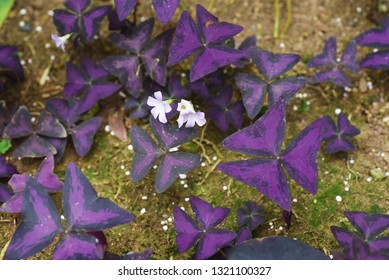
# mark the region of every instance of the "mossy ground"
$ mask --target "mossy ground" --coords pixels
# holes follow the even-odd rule
[[[218,162],[242,159],[242,155],[224,149],[219,142],[232,132],[222,133],[212,124],[208,125],[203,137],[195,139],[204,146],[191,145],[188,149],[197,149],[206,165],[190,173],[185,181],[187,188],[178,180],[164,194],[156,194],[154,190],[154,171],[143,180],[134,184],[125,172],[130,170],[133,152],[127,148],[131,141],[121,141],[103,130],[111,112],[120,108],[122,100],[117,95],[100,104],[99,115],[104,115],[104,123],[96,137],[93,149],[89,155],[80,159],[70,146],[61,164],[56,167],[56,171],[63,179],[68,162],[74,161],[83,171],[101,196],[109,198],[122,207],[136,215],[135,222],[105,231],[110,252],[119,253],[144,250],[150,246],[153,250],[152,259],[190,259],[192,251],[180,255],[176,249],[173,216],[173,206],[177,205],[190,212],[190,206],[186,198],[194,194],[217,206],[231,208],[231,213],[223,226],[236,231],[236,210],[245,200],[254,200],[265,208],[266,222],[254,232],[254,236],[281,235],[297,238],[329,254],[338,248],[330,230],[331,225],[350,227],[342,212],[356,210],[389,214],[389,178],[373,179],[369,173],[376,168],[381,168],[383,172],[389,171],[388,92],[389,87],[388,72],[364,71],[357,75],[353,75],[351,92],[328,84],[305,87],[301,92],[308,94],[303,98],[294,98],[288,108],[286,143],[302,129],[318,117],[327,114],[335,118],[335,108],[341,108],[362,132],[355,140],[357,150],[351,154],[342,153],[330,156],[322,152],[318,155],[319,173],[319,189],[317,195],[311,195],[290,179],[293,208],[292,225],[288,230],[281,218],[282,210],[256,190],[231,179],[215,168]],[[375,11],[376,5],[370,1],[329,1],[324,4],[319,1],[293,1],[292,22],[285,36],[273,40],[273,1],[201,1],[205,7],[214,2],[212,11],[223,21],[231,21],[244,26],[245,30],[237,39],[238,43],[246,36],[255,34],[259,37],[258,46],[277,52],[293,52],[301,54],[305,61],[320,50],[328,36],[337,36],[339,49],[358,34],[372,26],[368,19],[368,14]],[[48,11],[61,6],[61,1],[18,1],[0,32],[2,43],[18,45],[22,59],[26,61],[27,80],[10,98],[28,106],[34,115],[40,112],[47,97],[60,95],[65,79],[65,62],[78,57],[78,51],[63,53],[54,47],[44,48],[54,30]],[[20,219],[18,215],[0,214],[0,250],[9,241]],[[99,59],[112,50],[103,31],[102,40],[80,50],[81,53]],[[24,159],[13,161],[21,172],[33,173],[39,164],[39,160]],[[301,61],[293,71],[297,74],[314,74]],[[19,24],[22,20],[31,23],[33,28],[30,32],[20,31]],[[49,259],[53,246],[33,258]],[[139,16],[150,14],[148,4],[142,4],[139,8]],[[148,128],[145,122],[127,120],[128,127],[134,124]],[[192,13],[195,1],[184,1]],[[22,8],[27,8],[27,16],[17,15]],[[39,24],[43,27],[42,33],[34,30]],[[371,81],[374,89],[367,89],[366,84]],[[60,206],[60,195],[54,195],[56,201]],[[166,221],[168,229],[164,230],[161,221]],[[285,16],[282,12],[281,24],[285,23]],[[342,197],[341,203],[335,200],[338,195]],[[362,13],[356,12],[356,7],[361,7]],[[55,60],[49,60],[50,55],[55,55]],[[251,122],[246,119],[245,126]],[[143,207],[147,212],[141,214]]]

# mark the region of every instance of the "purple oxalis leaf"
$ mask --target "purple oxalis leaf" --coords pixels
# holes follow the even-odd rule
[[[131,142],[133,146],[135,154],[132,162],[131,173],[131,179],[136,182],[144,178],[149,172],[154,165],[156,161],[160,156],[162,152],[157,145],[150,135],[141,128],[137,126],[132,126],[130,132]]]
[[[54,156],[55,163],[56,163],[60,162],[64,154],[67,144],[67,138],[61,139],[62,138],[57,138],[41,137],[47,142],[50,144],[55,148],[57,152]]]
[[[335,124],[331,118],[330,123],[329,137],[327,138],[328,142],[326,149],[326,153],[332,154],[337,152],[342,151],[348,152],[354,150],[354,146],[350,139],[357,135],[361,132],[354,126],[350,124],[350,122],[345,114],[341,112],[338,117],[338,128]]]
[[[13,192],[5,185],[1,183],[0,184],[0,203],[4,202],[11,198],[13,196]],[[1,205],[0,207],[0,212],[1,210]]]
[[[242,208],[238,208],[237,213],[238,218],[237,222],[239,227],[242,227],[246,225],[249,230],[252,231],[265,221],[265,215],[264,217],[262,213],[264,210],[264,208],[260,206],[253,201],[246,201],[243,206]]]
[[[109,5],[99,6],[86,11],[85,11],[88,5],[89,7],[90,1],[86,0],[76,1],[78,0],[67,0],[64,4],[70,11],[62,9],[54,9],[53,21],[58,31],[61,36],[72,33],[76,34],[75,38],[79,38],[83,41],[90,42],[97,33],[100,26],[101,22],[111,9],[112,7]]]
[[[389,17],[386,17],[386,18],[383,22],[380,28],[374,28],[367,31],[357,36],[355,40],[356,40],[359,45],[365,46],[373,48],[385,48],[389,47]]]
[[[297,64],[300,60],[300,56],[295,54],[275,54],[271,52],[257,48],[251,48],[250,51],[250,55],[253,61],[258,69],[265,77],[269,81],[273,80],[278,77],[287,72]]]
[[[139,0],[115,0],[115,4],[119,20],[121,21],[125,19],[132,11],[135,7],[138,1]]]
[[[179,99],[188,98],[189,98],[190,94],[190,92],[188,88],[184,85],[181,82],[178,76],[176,71],[175,71],[171,73],[168,84],[168,93],[171,98]]]
[[[247,240],[253,239],[252,238],[252,234],[249,228],[248,227],[244,227],[242,228],[241,228],[237,234],[237,235],[234,242],[235,245],[239,244]]]
[[[130,34],[134,26],[134,23],[127,19],[121,20],[119,20],[118,15],[115,10],[111,10],[107,15],[109,22],[109,30],[112,31],[120,31],[120,33],[124,34]]]
[[[97,231],[103,230],[112,227],[130,222],[134,219],[134,216],[118,206],[111,201],[105,198],[98,197],[96,192],[93,187],[85,176],[81,171],[74,163],[69,163],[65,177],[64,188],[62,201],[64,214],[68,224],[68,230],[74,230]]]
[[[53,260],[92,260],[103,259],[105,253],[99,250],[99,239],[93,236],[87,234],[75,233],[67,233],[62,239],[57,246],[53,254]]]
[[[285,100],[287,102],[302,88],[306,85],[307,81],[308,80],[304,77],[287,77],[285,78],[279,79],[271,83],[268,88],[269,94],[269,98],[268,102],[269,106],[271,106],[282,96]]]
[[[232,24],[224,22],[219,22],[217,18],[210,13],[200,5],[196,5],[196,10],[197,24],[186,11],[182,13],[178,23],[168,59],[168,66],[174,65],[197,52],[196,56],[191,67],[190,81],[193,82],[215,71],[219,68],[238,61],[245,56],[243,52],[227,47],[224,43],[224,41],[242,31],[242,27]]]
[[[331,128],[329,124],[330,120],[330,116],[325,116],[316,120],[299,133],[288,145],[287,149],[283,153],[281,157],[281,162],[289,174],[298,184],[311,193],[316,194],[318,187],[318,176],[317,155],[320,149],[320,145],[323,140],[328,134]]]
[[[366,68],[380,70],[384,70],[389,69],[389,50],[383,50],[375,53],[368,54],[361,62],[361,67]]]
[[[327,42],[326,42],[322,52],[314,57],[307,63],[307,67],[314,68],[322,66],[330,66],[336,64],[336,59],[337,47],[336,38],[334,37],[330,37]]]
[[[271,107],[263,116],[252,125],[237,132],[224,139],[222,143],[225,148],[246,154],[261,156],[278,156],[285,134],[286,124],[285,114],[286,106],[284,101],[280,99],[276,104]]]
[[[218,169],[237,180],[255,188],[267,196],[284,209],[290,211],[291,207],[290,191],[289,191],[287,179],[285,173],[282,168],[280,163],[275,159],[261,158],[222,163],[218,165]]]
[[[357,44],[355,40],[351,40],[346,46],[341,57],[339,65],[343,67],[349,71],[353,73],[357,73],[360,71],[360,67],[358,62],[356,58],[357,52]]]
[[[229,215],[230,209],[228,208],[214,207],[210,204],[199,198],[195,196],[191,196],[190,201],[191,207],[196,218],[199,222],[202,228],[205,229],[214,228],[219,224]]]
[[[39,134],[39,135],[48,137],[57,138],[66,138],[67,134],[66,130],[59,121],[59,120],[55,118],[52,114],[45,110],[40,114],[40,115],[37,121],[37,123],[35,127],[35,133]]]
[[[212,89],[216,89],[218,90],[224,86],[224,82],[226,78],[226,77],[221,69],[218,70],[194,82],[190,83],[190,89],[204,99],[208,99],[211,95],[211,91]]]
[[[130,112],[129,117],[133,119],[142,118],[148,116],[150,113],[150,108],[147,104],[148,95],[142,95],[141,97],[137,99],[133,97],[128,98],[125,102],[123,106],[125,110],[130,110]]]
[[[102,117],[94,117],[89,119],[88,119],[83,122],[72,129],[71,133],[74,146],[76,151],[79,156],[83,157],[89,152],[92,147],[93,141],[96,134],[102,122]]]
[[[4,156],[0,155],[0,178],[5,178],[10,177],[17,172],[16,168],[11,164],[7,162]]]
[[[228,214],[229,209],[225,208],[214,207],[208,203],[196,197],[192,196],[190,199],[193,212],[195,213],[196,219],[199,219],[200,223],[205,228],[201,229],[192,218],[177,206],[174,209],[174,219],[176,234],[176,241],[179,252],[184,252],[195,245],[197,243],[195,259],[207,259],[216,253],[219,249],[228,244],[236,237],[236,234],[231,231],[224,229],[215,229],[214,227],[221,223]]]
[[[230,101],[232,100],[233,89],[231,86],[226,86],[220,90],[218,96],[208,98],[207,102],[208,102],[210,106],[205,113],[209,118],[213,120],[218,127],[223,131],[227,131],[230,125],[230,124],[236,129],[240,129],[243,123],[243,119],[244,107],[242,102],[238,101],[232,105]]]
[[[333,67],[335,68],[324,69],[317,73],[313,76],[309,78],[309,82],[312,83],[318,83],[331,82],[335,84],[343,87],[347,87],[350,85],[350,81],[348,77],[342,70],[337,67]]]
[[[12,196],[7,199],[0,207],[0,212],[11,213],[19,213],[23,211],[23,201],[24,191],[20,192],[17,192],[12,194]]]
[[[353,225],[362,235],[367,241],[377,236],[389,228],[389,215],[381,214],[372,214],[364,212],[352,212],[346,211],[345,215]]]
[[[58,153],[54,146],[49,143],[48,141],[44,140],[44,138],[34,134],[32,134],[29,138],[22,143],[13,151],[12,156],[16,158],[20,158],[27,157],[35,158],[44,157],[50,154],[54,154]]]
[[[29,177],[23,197],[23,220],[16,230],[4,255],[4,259],[19,259],[26,258],[35,254],[50,244],[58,234],[64,230],[61,221],[60,216],[56,208],[54,203],[47,193],[37,181]]]
[[[196,128],[186,128],[184,127],[178,128],[178,126],[168,123],[164,124],[153,118],[150,118],[150,124],[152,132],[161,144],[168,149],[176,147],[192,140],[197,136],[197,132]]]
[[[45,105],[47,110],[51,112],[57,119],[67,127],[69,127],[74,124],[78,121],[80,117],[79,110],[80,102],[76,99],[71,99],[69,100],[57,98],[50,98],[45,101]]]
[[[3,73],[16,80],[22,81],[25,77],[24,75],[23,66],[21,65],[19,57],[17,53],[17,48],[14,46],[6,45],[2,45],[4,46],[0,46],[0,69],[1,73]]]
[[[174,182],[178,178],[180,174],[187,174],[200,165],[201,161],[200,156],[191,153],[179,152],[166,154],[162,159],[160,164],[157,169],[156,173],[155,184],[155,189],[157,193],[162,193],[166,191]]]
[[[156,16],[162,23],[166,23],[171,19],[175,12],[178,6],[180,0],[153,0],[153,5],[156,15]]]
[[[31,120],[31,116],[28,110],[25,106],[21,106],[16,112],[13,116],[9,124],[4,128],[3,135],[4,138],[8,138],[12,139],[24,137],[31,135],[33,131]]]

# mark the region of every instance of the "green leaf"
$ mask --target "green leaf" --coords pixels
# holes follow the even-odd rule
[[[1,140],[0,141],[0,154],[4,154],[12,147],[11,140],[9,139],[3,139]]]
[[[14,2],[14,0],[0,0],[0,29],[9,12]]]

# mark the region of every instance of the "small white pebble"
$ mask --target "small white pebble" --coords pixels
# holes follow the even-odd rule
[[[338,115],[343,111],[339,108],[336,108],[335,110],[335,114]]]
[[[187,196],[184,200],[187,202],[190,200]]]
[[[119,167],[123,170],[126,168],[124,167],[126,166],[122,165]]]
[[[114,130],[113,132],[112,130],[110,133],[111,136],[114,136],[115,134]]]
[[[385,157],[385,153],[383,151],[380,155],[381,157]]]
[[[47,14],[50,16],[53,16],[54,15],[54,11],[53,10],[49,10]]]
[[[20,21],[19,24],[20,27],[24,27],[26,23],[24,22],[26,21]]]
[[[127,176],[130,176],[131,172],[127,170],[125,173]]]
[[[324,172],[327,176],[329,173],[329,171],[327,170]]]
[[[344,181],[342,182],[346,185],[348,185],[348,181]]]
[[[345,187],[345,191],[348,192],[349,191],[349,187]]]
[[[282,225],[281,227],[280,225],[279,230],[282,231],[283,229]]]
[[[184,185],[185,183],[184,179],[183,181],[182,179],[180,182],[181,185]]]
[[[344,90],[347,92],[351,92],[352,91],[350,87],[344,87]]]
[[[32,121],[34,123],[36,120],[35,116],[34,118],[33,116],[31,119],[31,123]]]
[[[285,43],[282,42],[279,44],[280,48],[285,48]]]
[[[293,110],[296,111],[298,110],[298,106],[294,105],[293,106]]]
[[[335,198],[337,202],[341,202],[342,201],[342,197],[338,195],[337,194],[336,198]]]
[[[296,96],[296,98],[300,99],[304,96],[300,93],[297,93]]]
[[[66,220],[65,219],[64,215],[62,215],[60,216],[62,220]]]
[[[50,48],[51,44],[49,43],[47,43],[43,46],[47,49]]]
[[[110,132],[110,126],[108,125],[106,125],[104,129],[106,133],[107,132]]]
[[[205,167],[206,165],[205,161],[204,163],[203,161],[201,164],[201,167]]]
[[[389,177],[387,176],[389,176],[389,172],[385,172],[385,176]]]
[[[185,189],[188,188],[188,184],[184,184],[184,186],[183,186]]]
[[[341,23],[342,20],[339,16],[337,19],[336,17],[336,22],[339,23]]]
[[[305,98],[309,95],[307,93],[303,93],[302,96],[304,98]]]
[[[27,13],[27,9],[24,8],[19,11],[19,15],[26,15]]]
[[[368,81],[367,84],[368,89],[371,90],[373,89],[373,83],[370,81]]]
[[[357,13],[361,13],[362,12],[362,8],[358,6],[357,8],[356,6],[356,11]]]
[[[140,214],[144,214],[146,211],[145,207],[144,209],[143,207],[140,212]]]
[[[292,200],[294,203],[297,203],[298,200],[295,198]]]
[[[213,156],[212,160],[215,161],[217,160],[217,156]]]
[[[373,48],[373,53],[375,53],[379,51],[379,49],[377,48]]]
[[[142,196],[142,200],[147,200],[147,196]]]
[[[51,61],[54,61],[55,59],[55,55],[51,55],[50,58]]]
[[[128,150],[132,151],[133,150],[133,146],[131,145],[132,144],[128,145]]]
[[[333,255],[329,255],[330,259],[333,259]]]
[[[93,39],[95,40],[99,39],[99,36],[98,35],[94,35]]]
[[[223,190],[225,191],[229,188],[227,186],[223,186]]]
[[[185,174],[179,174],[180,179],[186,179],[187,177],[187,175]]]
[[[35,30],[38,32],[42,32],[42,26],[38,25],[39,26],[36,26]]]
[[[323,161],[326,159],[323,157],[320,159]]]
[[[166,225],[165,225],[162,227],[164,231],[167,231],[168,230],[168,226]]]
[[[273,226],[273,222],[269,222],[269,226]]]
[[[180,206],[181,210],[185,211],[185,207],[181,207]]]
[[[25,60],[22,60],[20,61],[21,65],[25,65],[26,61],[25,63]]]
[[[154,169],[156,170],[158,167],[157,165],[154,165],[153,168]]]
[[[170,152],[177,152],[179,150],[178,147],[172,147],[174,148],[170,148],[169,151]]]
[[[142,16],[141,15],[140,21],[143,22],[146,20],[146,17]]]
[[[181,73],[181,77],[184,77],[182,78],[186,77],[186,73]]]
[[[339,63],[340,63],[341,59],[340,58],[336,58],[336,62]]]
[[[161,221],[161,225],[165,225],[166,223],[166,221]]]
[[[308,100],[307,102],[306,100],[306,104],[309,105],[312,103]]]
[[[371,182],[372,180],[371,176],[370,178],[369,176],[366,180],[367,182]]]
[[[30,58],[26,61],[30,64],[32,64],[33,60]]]
[[[317,203],[317,199],[314,199],[313,202],[315,205]]]
[[[352,164],[356,163],[355,162],[354,159],[350,159],[349,163]]]
[[[167,219],[168,218],[168,214],[163,214],[162,217]]]
[[[170,224],[173,220],[170,216],[167,220]]]

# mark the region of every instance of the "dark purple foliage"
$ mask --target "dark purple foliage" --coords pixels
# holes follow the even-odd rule
[[[229,244],[236,237],[235,233],[226,229],[220,229],[216,228],[227,216],[230,210],[227,208],[214,207],[208,203],[195,196],[190,197],[191,208],[198,223],[197,223],[186,213],[180,208],[176,206],[174,208],[174,219],[176,235],[176,241],[179,253],[187,251],[191,247],[196,246],[196,250],[195,259],[206,259],[217,253],[219,249]]]
[[[74,38],[76,38],[75,43],[77,44],[79,39],[82,42],[91,42],[94,37],[98,32],[101,22],[111,9],[113,7],[109,5],[100,6],[90,9],[86,12],[86,8],[90,5],[91,1],[89,0],[65,0],[64,5],[69,10],[61,9],[55,9],[54,11],[53,22],[57,29],[58,33],[62,36],[68,34],[73,33]]]
[[[162,146],[158,146],[148,133],[138,126],[131,126],[130,135],[135,154],[132,162],[131,173],[132,180],[136,182],[144,178],[155,164],[158,158],[162,157],[161,161],[156,172],[155,187],[156,193],[161,193],[167,190],[181,174],[185,174],[191,171],[199,165],[201,160],[199,156],[188,152],[170,152],[170,149],[190,141],[196,137],[197,133],[196,128],[179,128],[169,123],[163,124],[156,120],[150,117],[151,130]]]
[[[243,103],[248,115],[251,119],[255,118],[261,110],[267,93],[269,93],[268,102],[271,107],[281,96],[287,101],[306,84],[306,77],[294,77],[278,78],[282,75],[289,71],[293,66],[299,62],[300,56],[293,54],[276,54],[257,48],[251,47],[249,51],[251,58],[258,69],[264,75],[265,81],[255,75],[244,73],[239,73],[235,75],[235,81],[242,94]]]
[[[34,178],[28,178],[23,197],[23,221],[18,227],[4,255],[4,259],[17,259],[26,258],[33,255],[47,247],[54,239],[57,235],[63,235],[54,252],[53,259],[99,259],[103,258],[105,248],[103,234],[94,232],[130,222],[134,219],[134,216],[107,199],[98,197],[96,192],[77,166],[72,163],[70,163],[67,169],[64,185],[64,192],[62,202],[66,224],[66,229],[62,226],[60,215],[57,210],[53,201],[40,184]]]
[[[0,184],[0,203],[4,202],[11,198],[13,194],[13,192],[5,185],[1,183]]]
[[[142,89],[143,77],[142,69],[141,65],[143,65],[148,75],[160,85],[165,86],[167,78],[167,71],[166,60],[168,48],[170,44],[172,34],[172,30],[168,30],[160,34],[149,42],[152,32],[154,24],[154,19],[150,19],[135,26],[130,34],[126,35],[124,34],[114,33],[110,35],[111,41],[118,47],[126,51],[128,54],[118,55],[113,55],[106,58],[102,61],[102,65],[113,75],[117,77],[129,93],[136,98],[139,97]]]
[[[358,230],[358,234],[350,232],[342,228],[332,225],[331,230],[338,243],[342,249],[342,252],[334,252],[334,259],[369,260],[389,260],[389,236],[381,236],[379,235],[389,228],[389,215],[381,214],[372,214],[365,212],[345,212],[345,215],[354,227]]]
[[[271,236],[258,239],[253,239],[223,250],[224,257],[228,260],[328,260],[329,258],[322,252],[300,241],[295,240],[291,238],[280,236]]]
[[[234,245],[240,244],[241,243],[247,240],[252,239],[252,234],[250,229],[246,226],[244,227],[242,227],[237,234],[237,235],[234,241]]]
[[[197,94],[204,99],[207,99],[212,96],[211,92],[215,91],[217,92],[225,86],[224,83],[227,78],[222,69],[220,69],[202,78],[190,83],[189,84],[191,91]]]
[[[251,231],[252,231],[265,221],[266,217],[263,214],[264,208],[259,205],[253,201],[246,201],[241,208],[238,208],[237,213],[238,218],[237,223],[239,228],[240,227],[247,226],[247,228]]]
[[[243,68],[250,59],[250,50],[257,47],[256,44],[257,39],[256,35],[255,35],[248,37],[242,41],[239,47],[237,48],[246,56],[238,61],[239,62],[234,63],[234,67],[235,66],[238,68]],[[235,46],[235,42],[232,37],[232,42],[233,46]]]
[[[329,117],[325,116],[318,119],[311,124],[302,131],[293,139],[282,153],[280,151],[282,143],[284,139],[286,126],[285,114],[286,102],[281,97],[263,116],[252,125],[241,130],[224,139],[222,143],[224,147],[228,149],[257,157],[252,159],[218,164],[218,168],[223,172],[248,185],[256,188],[275,202],[285,210],[290,211],[291,207],[290,195],[285,169],[292,178],[306,190],[313,194],[317,193],[318,185],[318,168],[316,158],[320,148],[320,144],[322,140],[328,137],[329,126]]]
[[[359,65],[356,59],[357,45],[355,41],[353,40],[348,43],[345,48],[340,59],[337,59],[337,45],[335,37],[330,37],[326,43],[321,53],[311,59],[306,65],[310,68],[316,68],[321,67],[324,69],[311,77],[310,76],[309,82],[313,83],[330,82],[340,86],[347,87],[350,85],[350,80],[343,70],[347,70],[352,73],[358,73],[360,69]]]
[[[46,141],[44,137],[55,138],[66,138],[67,134],[65,129],[57,119],[47,111],[43,111],[37,121],[34,127],[32,123],[30,114],[27,108],[22,105],[13,116],[9,124],[4,128],[3,135],[4,138],[15,139],[29,137],[17,147],[13,152],[12,156],[21,158],[26,157],[43,157],[52,154],[56,154],[57,152],[56,148],[47,141]]]
[[[23,68],[20,62],[17,52],[17,48],[14,46],[6,45],[2,45],[4,46],[0,46],[0,73],[5,75],[17,81],[21,81],[25,79]],[[0,94],[4,89],[4,85],[2,80],[0,78]]]
[[[114,31],[119,31],[124,34],[128,34],[132,32],[133,27],[135,26],[134,23],[127,19],[125,19],[121,21],[119,20],[118,15],[115,11],[111,10],[108,14],[107,16],[109,21],[109,30]]]
[[[360,45],[369,47],[373,48],[377,48],[382,49],[376,52],[368,54],[361,62],[361,67],[380,70],[384,70],[389,68],[389,51],[385,49],[389,48],[389,16],[383,22],[380,28],[374,28],[367,31],[363,33],[356,37],[356,42]]]
[[[71,99],[77,97],[80,99],[80,104],[78,108],[79,114],[81,114],[87,111],[92,107],[100,100],[104,99],[110,96],[114,93],[119,90],[120,86],[116,83],[107,81],[109,74],[103,67],[97,64],[92,60],[85,57],[80,57],[80,67],[79,67],[69,61],[66,65],[66,75],[67,81],[64,87],[64,95],[66,99]]]
[[[116,11],[118,16],[118,19],[121,21],[125,20],[128,15],[130,14],[137,4],[138,0],[115,0]]]
[[[24,174],[14,174],[11,178],[8,183],[12,188],[13,192],[12,196],[8,198],[0,208],[0,212],[17,213],[22,212],[23,208],[23,195],[26,188],[27,181],[31,177],[26,173]],[[54,158],[52,154],[49,154],[42,162],[34,178],[47,192],[52,193],[61,191],[63,184],[54,173]]]
[[[238,101],[232,104],[231,101],[233,93],[233,89],[232,86],[226,86],[220,90],[218,96],[208,98],[207,100],[209,107],[205,113],[210,119],[214,121],[218,128],[225,132],[232,125],[236,130],[241,128],[243,123],[243,119],[244,107],[242,101]]]
[[[350,139],[356,135],[360,134],[360,130],[358,130],[355,126],[351,125],[346,115],[341,112],[338,117],[338,125],[336,126],[332,118],[330,122],[332,128],[329,134],[329,138],[325,140],[328,141],[326,149],[326,153],[332,154],[341,151],[349,152],[354,150],[354,146]]]
[[[79,100],[73,98],[73,99],[68,100],[57,98],[52,98],[45,101],[46,109],[48,110],[59,119],[61,123],[63,123],[67,130],[67,134],[72,136],[72,140],[76,151],[79,156],[83,157],[89,152],[92,147],[93,141],[96,134],[100,126],[102,121],[102,117],[94,117],[87,119],[83,121],[80,121],[81,116],[79,108],[82,106]],[[64,149],[66,145],[66,138],[63,143],[56,143]],[[61,158],[56,159],[58,162]]]
[[[11,164],[7,162],[4,156],[0,155],[0,178],[8,178],[12,176],[13,174],[17,173],[17,171],[15,167]]]
[[[196,54],[191,67],[190,77],[190,81],[193,82],[215,71],[219,68],[230,64],[235,63],[246,56],[241,51],[228,47],[225,43],[226,40],[241,32],[243,28],[239,26],[225,22],[219,22],[217,18],[211,14],[204,8],[200,5],[196,5],[196,23],[191,17],[188,12],[184,11],[181,15],[176,30],[170,51],[168,61],[168,66],[172,66],[189,57]]]

